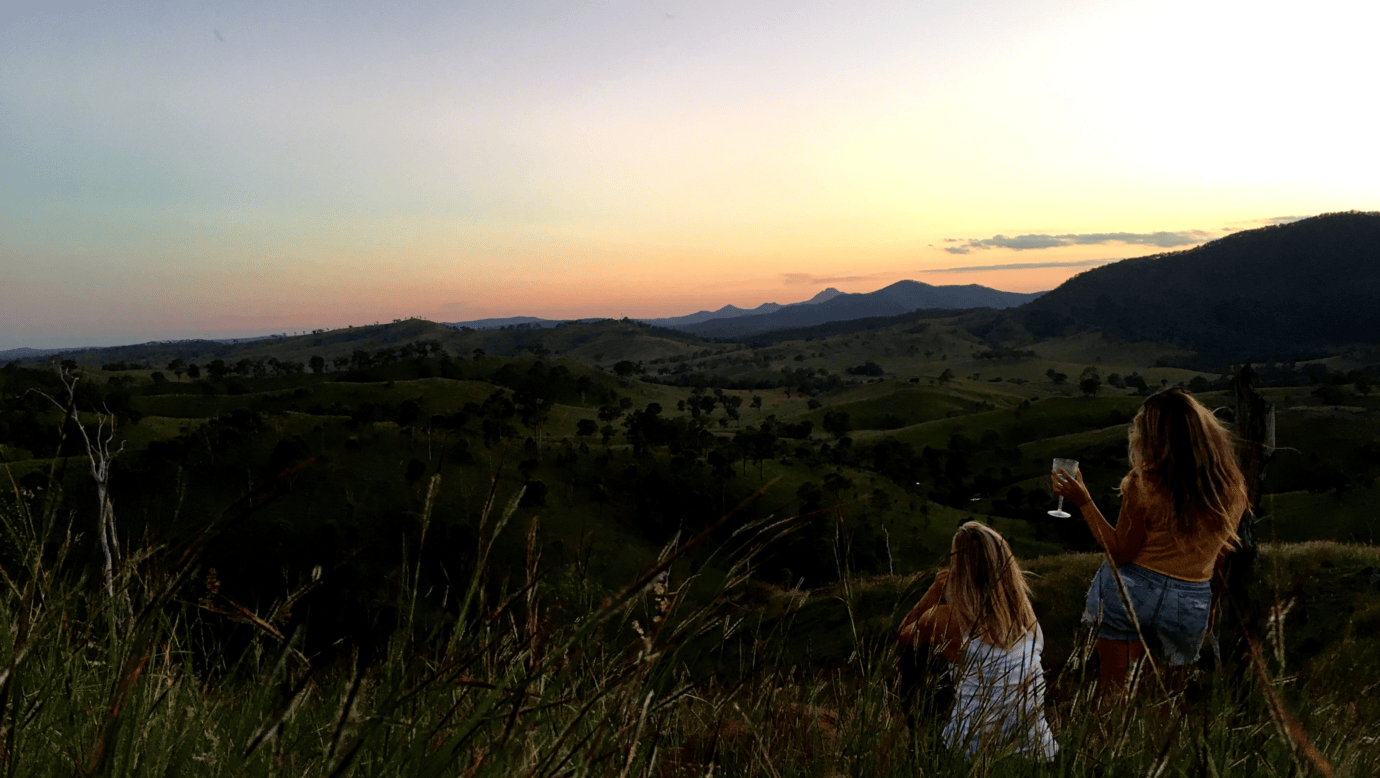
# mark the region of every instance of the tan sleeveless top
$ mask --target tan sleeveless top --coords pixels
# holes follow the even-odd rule
[[[1099,543],[1117,564],[1132,563],[1180,580],[1199,582],[1211,580],[1219,554],[1228,548],[1230,535],[1225,532],[1211,535],[1205,534],[1191,539],[1182,537],[1165,518],[1154,519],[1146,490],[1139,473],[1134,472],[1123,481],[1122,503],[1116,526],[1112,527],[1091,501],[1079,507],[1083,516]],[[1231,530],[1235,530],[1245,509],[1243,504],[1239,509],[1234,508]]]

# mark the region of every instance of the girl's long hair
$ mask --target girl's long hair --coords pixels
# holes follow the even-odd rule
[[[976,638],[1007,651],[1036,625],[1036,619],[1029,597],[1029,589],[1018,563],[1003,536],[980,522],[970,521],[959,527],[953,539],[946,596],[963,632],[972,638]]]
[[[1207,536],[1237,540],[1235,528],[1248,503],[1245,479],[1235,459],[1231,435],[1212,413],[1183,389],[1173,388],[1148,397],[1132,423],[1129,444],[1132,472],[1123,483],[1123,489],[1136,473],[1140,473],[1153,518],[1171,523],[1180,538],[1192,540]]]

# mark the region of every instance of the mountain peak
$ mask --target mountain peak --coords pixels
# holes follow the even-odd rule
[[[683,325],[682,329],[706,337],[740,337],[759,332],[816,325],[827,322],[909,313],[920,308],[960,309],[985,307],[996,308],[1014,307],[1033,299],[1036,295],[1004,292],[980,286],[970,287],[935,286],[911,280],[903,280],[871,293],[840,293],[832,288],[825,291],[835,293],[821,301],[822,293],[808,303],[793,304],[771,313],[724,318]]]
[[[829,287],[818,293],[808,300],[801,304],[814,304],[823,302],[843,294],[842,292],[833,287]]]

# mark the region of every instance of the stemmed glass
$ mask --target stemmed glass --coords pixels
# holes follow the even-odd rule
[[[1078,463],[1076,460],[1064,458],[1056,458],[1052,461],[1054,470],[1066,473],[1069,477],[1073,478],[1077,469]],[[1057,509],[1048,511],[1048,515],[1059,518],[1070,518],[1071,514],[1062,509],[1064,498],[1061,494],[1058,498],[1058,504]]]

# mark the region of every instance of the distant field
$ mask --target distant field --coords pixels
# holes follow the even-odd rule
[[[886,432],[874,431],[859,433],[857,439],[862,441],[893,437],[918,447],[945,445],[953,434],[962,434],[974,440],[980,439],[984,433],[993,432],[1012,445],[1091,430],[1099,430],[1111,425],[1127,423],[1141,403],[1140,397],[1060,398],[1056,397],[1034,403],[1024,408],[1007,408],[940,419]]]
[[[236,546],[260,561],[320,546],[342,554],[349,541],[382,559],[398,552],[398,538],[422,513],[429,476],[441,476],[434,507],[452,556],[474,530],[493,477],[501,503],[528,483],[536,498],[495,546],[507,569],[521,570],[526,540],[519,523],[539,521],[547,563],[561,569],[581,561],[607,586],[634,574],[675,535],[714,520],[773,477],[779,479],[745,508],[744,516],[791,518],[808,502],[816,509],[784,535],[778,555],[766,560],[775,586],[788,574],[814,582],[851,571],[913,573],[944,557],[954,527],[969,519],[989,521],[1025,556],[1046,555],[1091,543],[1077,518],[1060,523],[1048,517],[1050,460],[1058,455],[1079,459],[1102,512],[1114,517],[1119,501],[1114,489],[1126,471],[1126,427],[1144,398],[1105,383],[1112,373],[1139,373],[1152,388],[1221,376],[1155,364],[1187,355],[1163,344],[1124,344],[1090,332],[1031,343],[1032,356],[977,358],[992,347],[982,314],[963,314],[758,346],[705,341],[628,322],[462,333],[419,320],[238,345],[207,345],[194,359],[349,357],[366,368],[254,378],[251,371],[216,382],[150,378],[155,369],[84,373],[88,385],[126,403],[142,420],[120,422],[116,441],[125,443],[115,481],[120,512],[157,524],[175,502],[152,494],[187,468],[205,480],[188,497],[180,519],[217,516],[257,491],[286,489],[256,508]],[[1367,395],[1314,368],[1322,383],[1264,390],[1278,406],[1278,452],[1267,471],[1268,512],[1261,536],[1290,540],[1329,539],[1373,542],[1375,476],[1380,473],[1380,392]],[[0,428],[23,432],[0,442],[16,479],[47,471],[61,412],[17,400],[0,392]],[[621,414],[607,447],[601,435],[577,437],[577,424],[621,400],[633,414],[656,402],[663,418],[680,419],[676,441],[635,455]],[[735,422],[719,407],[698,420],[678,407],[697,391],[652,381],[678,381],[676,370],[711,393],[730,382],[790,387],[718,390],[742,401]],[[473,408],[495,394],[512,398],[520,386],[530,399],[555,399],[546,417],[529,429],[516,414],[496,420]],[[404,360],[399,348],[434,339],[452,356]],[[847,446],[823,428],[826,415],[845,413],[850,421]],[[904,467],[887,468],[875,445],[900,441]],[[72,458],[65,472],[74,494],[86,488],[81,459]],[[694,558],[703,587],[723,572],[713,560]],[[1077,383],[1089,367],[1103,380],[1095,396],[1085,397]],[[812,422],[808,438],[780,438],[783,425]],[[142,362],[159,369],[174,355],[148,348]],[[366,367],[374,348],[394,349],[385,367]],[[566,370],[548,397],[541,382],[557,364]],[[1224,391],[1200,393],[1209,408],[1233,403]],[[880,367],[880,377],[847,373],[869,361]],[[633,375],[615,376],[614,365],[625,359],[636,364]],[[399,427],[405,405],[413,425]],[[431,415],[446,421],[428,430]]]
[[[1312,493],[1301,491],[1267,495],[1263,506],[1265,510],[1258,532],[1261,538],[1281,542],[1299,542],[1322,539],[1375,545],[1380,539],[1380,487],[1373,486],[1368,488],[1357,488],[1338,493],[1334,492]]]

